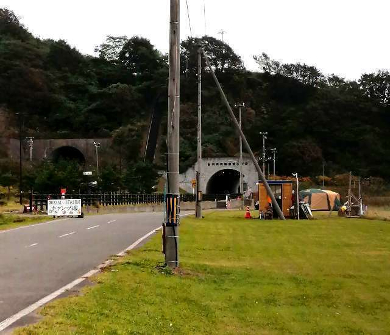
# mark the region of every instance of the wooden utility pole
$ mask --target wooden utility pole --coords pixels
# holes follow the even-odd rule
[[[167,179],[168,188],[166,198],[166,220],[164,228],[164,240],[165,262],[169,267],[174,268],[179,266],[178,244],[179,232],[180,208],[179,179],[179,131],[180,109],[180,0],[170,0],[170,37],[169,60],[169,75],[168,98],[168,118],[167,141],[168,154]]]
[[[198,113],[197,136],[197,160],[196,183],[196,218],[202,218],[202,203],[201,184],[200,186],[201,178],[202,152],[202,126],[201,128],[202,122],[202,104],[201,106],[202,100],[202,50],[199,46],[198,53],[198,74],[197,72],[198,80]]]
[[[211,74],[220,93],[222,99],[224,103],[227,108],[233,123],[236,129],[239,133],[242,139],[246,149],[250,156],[255,166],[260,178],[264,185],[275,209],[280,219],[285,220],[283,213],[266,179],[264,174],[259,165],[242,130],[239,125],[232,109],[220,84],[218,80],[207,56],[203,51],[204,58],[207,66]]]

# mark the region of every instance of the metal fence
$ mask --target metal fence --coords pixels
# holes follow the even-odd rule
[[[156,194],[133,194],[122,192],[108,192],[110,193],[74,194],[66,194],[64,198],[71,199],[81,199],[82,206],[112,206],[129,205],[146,204],[144,205],[153,204],[162,204],[164,201],[164,194],[154,193]],[[52,199],[61,199],[62,194],[30,194],[30,208],[40,211],[47,211],[47,200]],[[221,201],[226,199],[226,195],[222,194],[204,194],[202,201]],[[195,202],[195,195],[191,194],[182,194],[180,197],[181,202]],[[230,194],[231,199],[237,198],[240,194]]]

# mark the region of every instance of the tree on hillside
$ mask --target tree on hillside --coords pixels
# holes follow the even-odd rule
[[[119,59],[122,64],[129,70],[131,74],[137,77],[139,76],[143,78],[148,79],[165,65],[163,63],[163,58],[159,51],[152,45],[148,39],[136,36],[134,36],[127,41],[123,46],[119,54]]]
[[[326,79],[325,77],[316,67],[305,64],[298,63],[294,64],[283,64],[277,61],[271,59],[266,53],[263,53],[259,56],[254,56],[254,59],[257,63],[262,71],[275,75],[276,74],[282,75],[286,77],[293,78],[297,80],[306,85],[316,86],[318,87],[324,84]]]
[[[245,70],[241,59],[228,44],[220,40],[210,36],[204,36],[201,38],[196,38],[190,37],[181,43],[181,68],[183,73],[187,71],[194,74],[197,72],[197,53],[200,45],[201,45],[208,57],[212,66],[216,72],[240,71]]]
[[[154,186],[157,186],[158,174],[156,168],[152,163],[140,161],[136,163],[128,166],[126,173],[124,177],[124,185],[130,193],[141,193],[148,194],[154,192]]]
[[[24,41],[30,38],[32,36],[20,22],[16,14],[12,11],[6,8],[0,8],[0,39],[3,39],[5,37],[11,37],[20,40]]]
[[[57,41],[51,41],[50,46],[49,52],[47,55],[46,63],[51,66],[58,70],[68,70],[73,72],[77,71],[81,69],[85,66],[85,57],[78,51],[70,46],[69,46],[67,42],[63,40]]]
[[[384,105],[390,105],[390,75],[389,71],[382,70],[376,73],[366,74],[362,75],[359,81],[360,88],[361,88],[366,96],[375,100],[380,103]]]
[[[95,48],[95,52],[98,53],[100,59],[101,58],[111,62],[117,62],[119,59],[119,55],[122,50],[124,46],[129,40],[126,36],[116,36],[108,35],[106,38],[105,42]]]

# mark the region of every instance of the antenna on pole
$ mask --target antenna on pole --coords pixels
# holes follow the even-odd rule
[[[221,39],[223,43],[224,41],[224,36],[226,33],[226,31],[222,29],[217,33],[221,35]]]

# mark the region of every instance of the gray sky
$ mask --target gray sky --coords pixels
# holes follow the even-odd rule
[[[379,69],[390,69],[389,17],[390,13],[390,0],[239,0],[188,0],[193,34],[199,36],[206,34],[216,37],[222,37],[217,33],[222,29],[226,31],[224,38],[243,59],[247,68],[253,70],[258,69],[251,56],[265,52],[272,58],[287,63],[303,62],[317,67],[325,74],[334,73],[350,79],[358,79],[362,73],[375,71]],[[84,53],[93,54],[95,46],[103,42],[106,35],[138,35],[148,38],[161,52],[167,52],[169,21],[169,0],[42,0],[0,0],[0,7],[8,7],[17,13],[23,22],[32,33],[42,38],[63,39]],[[182,40],[189,35],[188,23],[185,0],[181,0]],[[203,12],[203,3],[206,3],[206,28]]]

